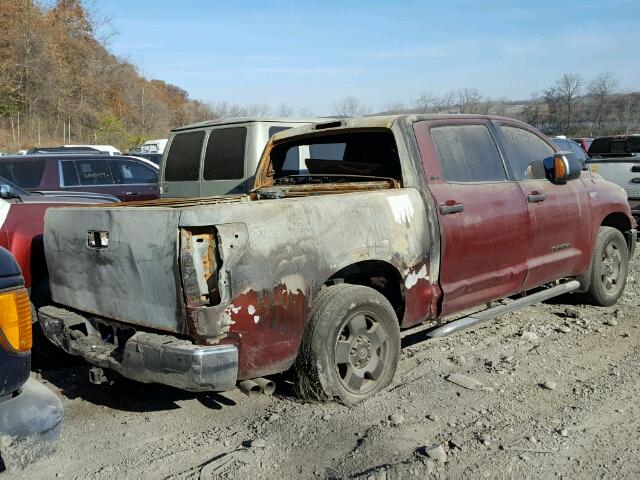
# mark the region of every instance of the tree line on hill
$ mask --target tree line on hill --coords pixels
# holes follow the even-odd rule
[[[400,102],[392,103],[385,106],[382,113],[421,113],[436,114],[441,113],[488,114],[512,117],[523,121],[550,135],[562,135],[582,137],[640,133],[640,92],[623,92],[618,89],[618,82],[614,74],[605,71],[587,82],[579,73],[565,73],[550,86],[542,91],[532,95],[528,101],[512,101],[504,99],[493,99],[483,96],[478,89],[468,88],[449,91],[443,95],[435,95],[426,91],[408,104]],[[346,117],[368,115],[372,110],[355,96],[349,96],[334,104],[334,115]]]

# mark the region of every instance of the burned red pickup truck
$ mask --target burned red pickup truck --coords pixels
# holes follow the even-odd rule
[[[439,337],[532,303],[569,292],[585,292],[598,306],[615,304],[624,289],[629,259],[633,254],[638,233],[622,188],[583,171],[570,153],[559,152],[543,135],[523,123],[500,117],[405,115],[342,120],[310,125],[276,134],[267,146],[256,174],[255,187],[249,195],[165,200],[47,212],[45,242],[54,305],[39,309],[47,337],[69,353],[82,356],[94,366],[93,381],[100,381],[105,368],[142,382],[157,382],[195,391],[225,391],[242,381],[264,385],[264,376],[291,370],[301,397],[355,403],[381,390],[391,382],[400,354],[400,330],[430,320],[437,324],[431,335]],[[505,303],[447,322],[454,313],[510,297]]]

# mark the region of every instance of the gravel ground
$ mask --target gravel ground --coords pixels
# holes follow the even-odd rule
[[[280,378],[275,396],[249,398],[237,391],[220,394],[193,394],[160,386],[147,386],[126,381],[99,387],[89,384],[86,366],[41,370],[37,375],[62,396],[66,410],[63,434],[57,453],[24,471],[24,478],[169,478],[173,479],[244,478],[617,478],[640,478],[640,260],[635,257],[625,295],[615,307],[598,308],[577,303],[575,297],[567,297],[501,317],[498,321],[442,339],[426,340],[424,328],[404,332],[402,357],[394,383],[387,391],[351,409],[335,404],[304,404],[297,401],[284,378]]]

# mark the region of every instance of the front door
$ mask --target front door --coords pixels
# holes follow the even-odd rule
[[[528,274],[524,288],[529,289],[554,280],[583,273],[588,268],[592,243],[590,203],[588,190],[580,178],[560,185],[551,183],[546,177],[542,163],[545,158],[553,156],[555,149],[536,133],[518,125],[505,122],[497,126],[498,134],[504,143],[512,176],[518,182],[527,202],[530,220],[531,233],[527,248],[528,256]]]
[[[517,182],[508,181],[503,159],[495,142],[491,123],[481,120],[449,120],[440,122],[418,122],[414,127],[424,167],[428,188],[436,203],[440,231],[441,251],[439,283],[443,293],[442,316],[468,307],[508,296],[521,290],[526,276],[526,246],[528,242],[529,220],[527,205]]]
[[[141,161],[133,159],[115,159],[110,161],[111,168],[116,184],[120,187],[121,191],[119,196],[122,201],[129,201],[154,199],[158,197],[158,171],[151,166],[147,165]]]

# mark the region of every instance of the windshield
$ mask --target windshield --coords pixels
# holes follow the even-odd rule
[[[10,187],[13,192],[20,196],[30,196],[31,194],[27,192],[13,183],[1,176],[0,177],[0,185],[6,185]]]
[[[310,138],[293,140],[276,144],[271,153],[271,166],[274,182],[278,184],[295,183],[324,183],[364,181],[375,179],[401,179],[400,163],[393,134],[386,130],[365,131],[323,135],[315,135]]]

